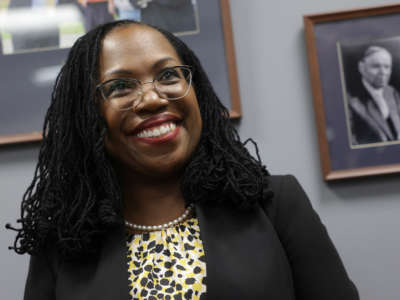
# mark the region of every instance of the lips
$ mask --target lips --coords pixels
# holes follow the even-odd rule
[[[154,137],[159,137],[167,134],[175,130],[176,128],[176,124],[173,122],[169,122],[167,123],[163,123],[163,124],[149,129],[145,129],[136,134],[137,137],[145,138]]]
[[[182,120],[179,117],[171,114],[160,114],[151,117],[142,122],[137,125],[131,133],[133,135],[137,135],[142,132],[146,130],[150,130],[151,128],[163,125],[165,125],[171,122],[175,124],[180,122]]]
[[[174,114],[168,113],[161,114],[155,115],[138,124],[130,134],[134,141],[147,144],[154,145],[168,143],[174,140],[179,135],[182,120],[183,119]]]
[[[174,141],[180,132],[181,126],[175,126],[174,124],[173,128],[175,129],[169,129],[171,130],[163,134],[152,136],[146,136],[150,132],[146,130],[141,132],[137,135],[133,136],[133,139],[138,142],[150,145],[160,145]],[[155,132],[158,129],[154,129]],[[169,123],[172,124],[174,123]]]

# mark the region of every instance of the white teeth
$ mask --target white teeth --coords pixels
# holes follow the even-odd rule
[[[162,135],[164,135],[176,129],[176,124],[174,123],[168,123],[170,124],[165,124],[157,127],[151,128],[153,129],[144,130],[138,133],[137,136],[143,138],[154,137],[158,137]]]
[[[160,132],[161,134],[165,134],[169,129],[169,126],[161,126],[160,128]]]

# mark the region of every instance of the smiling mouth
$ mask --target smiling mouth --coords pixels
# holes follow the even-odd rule
[[[137,137],[142,138],[157,138],[162,137],[172,132],[176,129],[176,125],[175,123],[170,121],[171,122],[164,123],[149,129],[145,129],[136,134]]]

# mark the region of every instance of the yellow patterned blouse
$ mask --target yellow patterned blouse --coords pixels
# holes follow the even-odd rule
[[[127,239],[128,255],[128,267],[131,299],[146,299],[153,300],[164,299],[168,300],[187,299],[200,299],[200,296],[205,294],[206,290],[205,280],[206,276],[206,267],[203,246],[200,236],[200,230],[197,219],[193,217],[174,227],[148,233],[140,234],[129,234]]]

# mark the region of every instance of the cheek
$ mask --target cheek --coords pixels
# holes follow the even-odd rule
[[[377,75],[372,72],[365,72],[363,75],[363,77],[369,80],[374,80],[374,79],[376,76]]]
[[[110,134],[109,128],[105,135],[104,144],[105,150],[108,155],[113,161],[120,160],[122,159],[120,157],[121,155],[118,150],[120,147],[119,148],[119,143],[118,141],[113,134]]]
[[[104,119],[106,127],[105,137],[104,142],[106,151],[110,156],[115,157],[120,147],[121,141],[121,133],[119,129],[120,127],[121,119],[116,112],[108,108],[102,108],[102,116]]]
[[[127,166],[133,165],[136,166],[137,162],[135,158],[139,155],[135,150],[127,146],[123,138],[118,135],[114,134],[108,129],[105,136],[104,143],[105,150],[112,163],[113,166],[118,170],[125,168]]]
[[[108,105],[104,105],[101,109],[101,114],[106,124],[106,130],[107,128],[106,136],[111,140],[115,139],[115,137],[119,131],[119,128],[121,128],[121,123],[123,119],[123,114],[120,113],[122,112],[117,111]]]
[[[372,76],[376,76],[379,72],[379,69],[373,69],[370,71],[370,75]]]
[[[200,137],[202,130],[202,119],[199,107],[197,105],[197,118],[196,127],[198,128],[198,132],[199,136]]]

